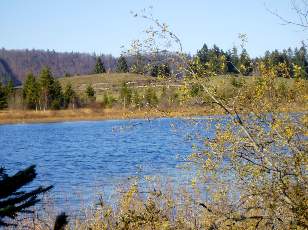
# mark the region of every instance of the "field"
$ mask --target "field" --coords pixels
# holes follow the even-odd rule
[[[173,90],[176,90],[185,85],[184,84],[183,80],[171,78],[172,79],[163,79],[135,74],[108,73],[104,74],[100,74],[77,76],[61,78],[59,80],[63,87],[69,83],[71,83],[75,91],[82,95],[89,84],[95,89],[97,101],[102,101],[103,95],[106,93],[113,95],[115,97],[119,97],[119,92],[123,84],[126,83],[130,88],[143,94],[146,88],[154,88],[156,92],[160,96],[163,87]],[[248,88],[254,85],[259,78],[255,76],[244,77],[227,75],[213,77],[195,80],[189,80],[185,82],[190,86],[195,83],[215,88],[218,94],[226,96],[234,96],[235,91],[239,90],[243,87]],[[283,85],[287,89],[291,89],[294,83],[294,79],[277,78],[275,81],[276,86]],[[305,84],[308,88],[308,81],[305,81]]]
[[[115,96],[118,96],[118,93],[124,82],[131,88],[136,89],[141,92],[143,89],[148,87],[159,88],[159,89],[164,86],[177,87],[181,86],[181,81],[179,80],[156,79],[156,78],[136,74],[114,73],[105,74],[85,75],[81,76],[77,76],[66,78],[61,78],[59,79],[63,87],[64,86],[69,83],[71,83],[75,91],[80,92],[78,93],[83,93],[88,85],[90,85],[94,88],[96,92],[96,96],[99,102],[101,100],[104,93],[106,92],[111,93]]]

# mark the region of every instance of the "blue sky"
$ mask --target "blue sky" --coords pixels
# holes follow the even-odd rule
[[[142,37],[142,31],[148,26],[144,20],[133,18],[129,11],[139,11],[143,8],[154,6],[153,14],[162,21],[166,22],[175,33],[181,38],[185,51],[193,54],[205,43],[211,46],[215,44],[224,49],[228,49],[239,44],[238,33],[246,33],[248,37],[247,50],[254,56],[262,55],[266,50],[281,49],[288,47],[300,46],[300,41],[307,39],[307,32],[292,26],[283,26],[279,20],[268,12],[264,4],[288,18],[294,19],[296,15],[291,11],[289,0],[179,0],[41,0],[0,0],[0,46],[9,49],[47,49],[59,51],[75,51],[101,54],[99,53],[112,54],[118,56],[122,52],[121,45],[128,47],[131,40]]]

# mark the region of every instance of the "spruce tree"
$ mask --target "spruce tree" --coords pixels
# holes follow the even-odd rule
[[[52,87],[51,96],[51,108],[54,109],[59,109],[61,108],[63,103],[63,99],[62,88],[60,82],[58,80],[54,80]]]
[[[124,56],[121,55],[118,60],[117,63],[117,69],[116,67],[117,72],[121,73],[125,73],[129,72],[129,68],[128,67],[127,62]]]
[[[41,105],[44,110],[49,108],[51,104],[53,98],[52,98],[54,79],[50,70],[48,67],[46,67],[42,69],[40,73],[39,83],[40,91],[40,97]]]
[[[87,97],[90,101],[94,101],[95,99],[95,92],[94,88],[90,85],[88,85],[86,89],[85,93]]]
[[[10,176],[6,173],[4,168],[0,168],[0,227],[3,226],[15,225],[11,222],[21,213],[26,212],[31,212],[27,209],[38,203],[40,200],[38,196],[50,190],[53,186],[43,187],[41,186],[32,190],[28,191],[21,191],[22,188],[34,180],[37,174],[34,165],[20,171],[14,175]]]
[[[98,57],[96,61],[94,72],[95,74],[99,74],[107,72],[106,71],[106,70],[102,61],[100,57]]]
[[[202,48],[202,49],[197,52],[197,56],[199,57],[201,63],[204,64],[208,62],[209,60],[209,50],[206,44],[204,44]]]
[[[39,96],[39,87],[35,77],[32,73],[29,73],[24,84],[23,89],[23,96],[24,102],[27,108],[32,109],[36,109],[38,108]]]

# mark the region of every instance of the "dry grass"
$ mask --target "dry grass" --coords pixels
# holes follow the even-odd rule
[[[66,121],[104,120],[123,119],[136,119],[138,118],[145,119],[167,117],[191,117],[196,116],[217,115],[224,114],[224,111],[219,107],[207,106],[195,107],[180,106],[176,108],[170,108],[166,110],[150,109],[145,108],[140,110],[134,109],[113,108],[109,109],[92,109],[86,108],[82,109],[54,110],[39,111],[27,110],[4,110],[0,111],[0,124],[29,123],[48,123]],[[303,112],[307,111],[307,105],[292,103],[290,103],[280,107],[278,112]]]
[[[125,82],[129,82],[136,85],[146,85],[156,80],[153,78],[147,77],[142,75],[126,73],[107,73],[105,74],[99,74],[89,75],[77,76],[65,78],[60,78],[59,80],[60,82],[63,86],[69,83],[71,83],[74,89],[78,91],[83,91],[86,87],[87,85],[91,85],[96,89],[102,90],[111,89],[119,87]]]
[[[181,108],[183,107],[171,110],[161,111],[156,109],[152,109],[132,110],[115,108],[113,109],[86,109],[64,110],[50,110],[44,111],[22,110],[4,110],[0,111],[0,124],[23,123],[43,123],[54,122],[67,121],[90,120],[101,120],[122,119],[147,118],[168,117],[179,117],[196,116],[216,114],[221,113],[217,109],[209,108]]]

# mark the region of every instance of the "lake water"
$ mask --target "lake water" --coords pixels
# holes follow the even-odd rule
[[[55,123],[41,124],[0,125],[0,165],[8,169],[8,173],[10,174],[33,164],[37,165],[38,176],[32,186],[41,185],[55,185],[51,193],[57,203],[62,205],[64,201],[73,206],[82,199],[89,203],[94,200],[97,192],[102,191],[106,196],[111,196],[115,184],[125,181],[130,176],[161,175],[170,177],[177,181],[185,182],[190,177],[189,173],[177,168],[182,161],[192,150],[192,141],[187,134],[201,132],[203,125],[209,123],[209,118],[200,118],[195,120],[164,118],[165,119],[142,120],[123,120]]]

